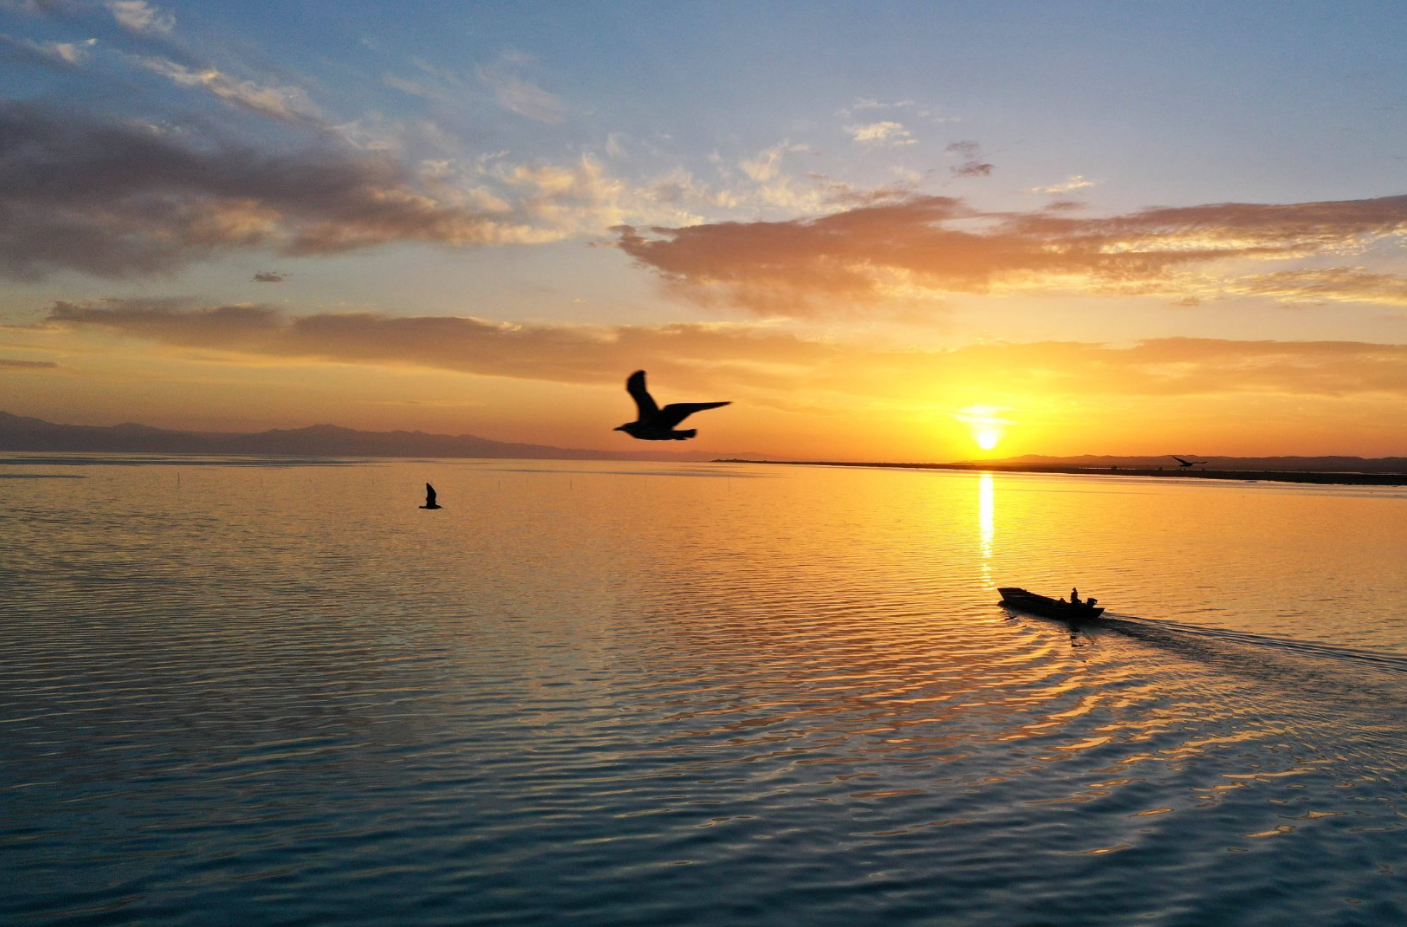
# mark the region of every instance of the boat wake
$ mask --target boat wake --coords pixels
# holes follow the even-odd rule
[[[1389,671],[1407,673],[1407,655],[1342,647],[1335,645],[1218,628],[1192,625],[1170,620],[1107,613],[1099,625],[1129,637],[1172,649],[1190,652],[1211,650],[1228,651],[1234,648],[1248,648],[1265,651],[1268,658],[1278,655],[1322,658],[1328,661],[1368,664]]]

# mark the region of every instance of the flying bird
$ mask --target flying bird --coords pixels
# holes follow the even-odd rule
[[[1188,460],[1175,455],[1169,455],[1179,462],[1181,467],[1186,468],[1196,465],[1203,465],[1207,463],[1207,461],[1202,461]]]
[[[673,403],[660,408],[647,390],[645,382],[645,371],[641,370],[631,374],[626,383],[626,389],[637,404],[637,420],[619,426],[613,430],[622,431],[639,440],[685,440],[695,437],[697,429],[679,430],[675,427],[694,412],[729,405],[729,401],[700,403]]]
[[[419,507],[422,509],[438,509],[443,508],[436,502],[437,494],[432,485],[426,482],[426,504]]]

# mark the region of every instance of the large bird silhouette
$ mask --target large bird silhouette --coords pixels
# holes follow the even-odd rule
[[[1198,461],[1185,459],[1176,455],[1169,455],[1179,462],[1180,466],[1184,468],[1188,468],[1197,465],[1203,465],[1207,463],[1207,461]]]
[[[426,482],[426,504],[419,507],[422,509],[438,509],[443,508],[436,502],[437,494],[432,485]]]
[[[631,374],[626,383],[626,389],[637,404],[637,420],[619,426],[613,430],[623,431],[638,440],[685,440],[695,437],[697,429],[678,430],[676,426],[693,413],[731,404],[727,401],[700,403],[673,403],[660,408],[647,390],[645,382],[645,371],[641,370]]]

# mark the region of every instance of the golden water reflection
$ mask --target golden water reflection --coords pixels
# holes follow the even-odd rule
[[[981,473],[979,480],[979,521],[982,553],[984,558],[991,558],[993,548],[995,509],[993,476],[989,473]]]

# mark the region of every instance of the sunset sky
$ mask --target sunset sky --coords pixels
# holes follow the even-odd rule
[[[0,0],[0,410],[62,422],[244,431],[327,423],[377,430],[401,428],[575,447],[836,459],[950,460],[1029,453],[1407,455],[1407,9],[1400,3],[436,3]],[[734,401],[693,421],[701,436],[685,445],[638,444],[612,428],[634,416],[623,380],[640,367],[659,400]]]

